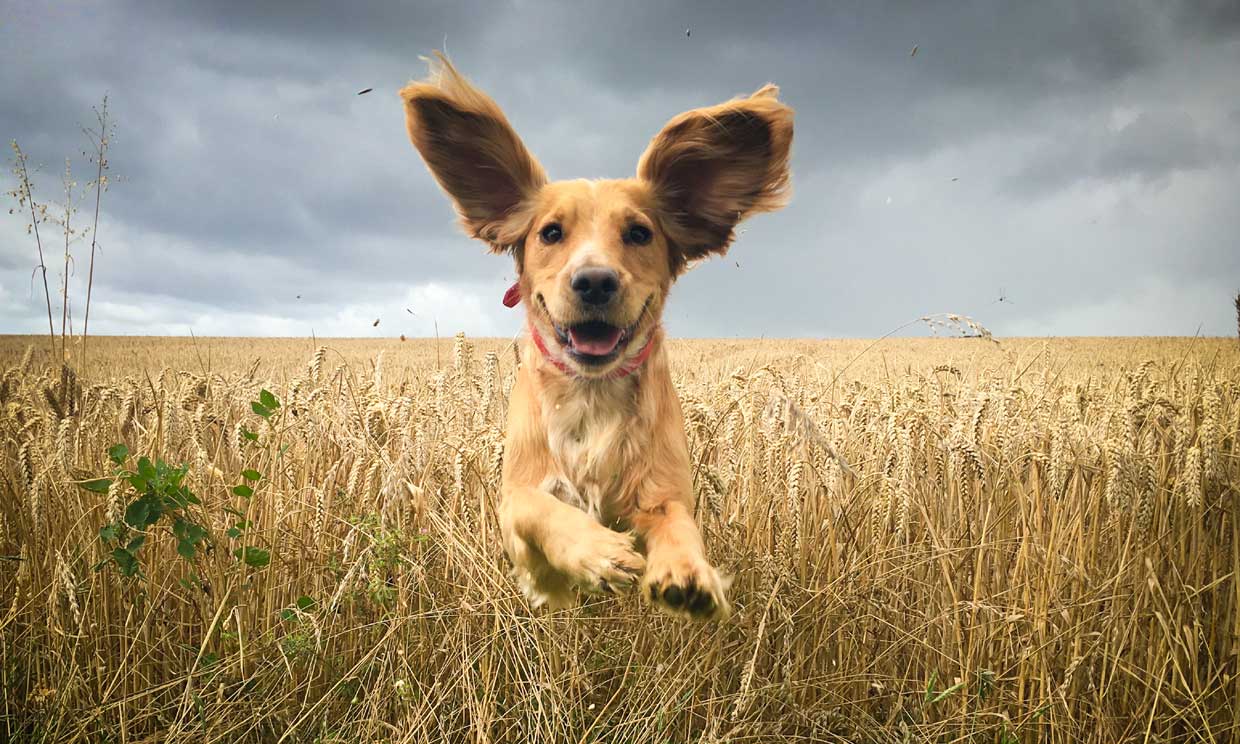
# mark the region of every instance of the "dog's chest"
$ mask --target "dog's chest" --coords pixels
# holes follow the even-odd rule
[[[582,508],[604,524],[611,524],[623,510],[621,502],[626,495],[617,492],[634,452],[640,451],[639,443],[635,441],[638,427],[631,426],[635,417],[632,389],[626,385],[589,386],[546,400],[543,405],[549,449],[559,472],[558,478],[568,482],[547,484],[550,490],[562,500]]]

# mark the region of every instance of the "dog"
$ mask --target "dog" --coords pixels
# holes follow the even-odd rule
[[[680,405],[672,381],[661,318],[671,285],[694,261],[727,251],[741,219],[783,207],[789,195],[793,110],[778,99],[779,89],[770,83],[749,96],[682,113],[669,121],[639,159],[635,179],[550,181],[494,101],[464,78],[443,54],[435,54],[428,78],[401,89],[409,137],[433,176],[453,202],[464,232],[515,260],[518,280],[504,297],[505,305],[524,305],[527,335],[510,398],[499,512],[503,543],[517,581],[533,607],[561,608],[575,603],[577,590],[612,593],[637,584],[654,605],[675,615],[720,619],[730,614],[726,578],[708,561],[694,514],[691,464]]]

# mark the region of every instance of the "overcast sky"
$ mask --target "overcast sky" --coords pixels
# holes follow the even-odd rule
[[[111,168],[120,179],[104,196],[91,321],[92,332],[129,334],[409,336],[440,334],[512,335],[522,321],[499,303],[514,268],[456,230],[452,210],[407,140],[397,88],[426,71],[418,56],[445,47],[459,68],[495,98],[552,178],[629,177],[648,141],[671,116],[776,82],[796,112],[792,203],[783,211],[753,218],[728,255],[699,266],[678,282],[666,313],[669,330],[679,336],[877,336],[929,312],[967,313],[1000,335],[1234,334],[1232,298],[1240,287],[1240,3],[1234,0],[965,3],[597,2],[321,2],[0,2],[0,137],[17,140],[40,168],[36,198],[56,199],[65,155],[87,182],[82,126],[94,122],[91,108],[107,92],[117,124]],[[47,326],[34,243],[9,202],[0,213],[0,332],[38,332]],[[80,317],[89,243],[75,245],[74,306]],[[50,225],[43,231],[52,268],[64,259]]]

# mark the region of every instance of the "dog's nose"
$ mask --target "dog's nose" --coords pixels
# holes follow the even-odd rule
[[[570,286],[579,296],[582,302],[591,305],[602,305],[607,304],[618,290],[620,285],[619,276],[614,270],[606,268],[589,267],[577,270],[572,276]]]

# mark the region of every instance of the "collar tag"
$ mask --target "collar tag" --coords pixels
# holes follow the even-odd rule
[[[520,303],[521,297],[519,283],[515,283],[504,293],[502,301],[505,307],[511,308]]]

